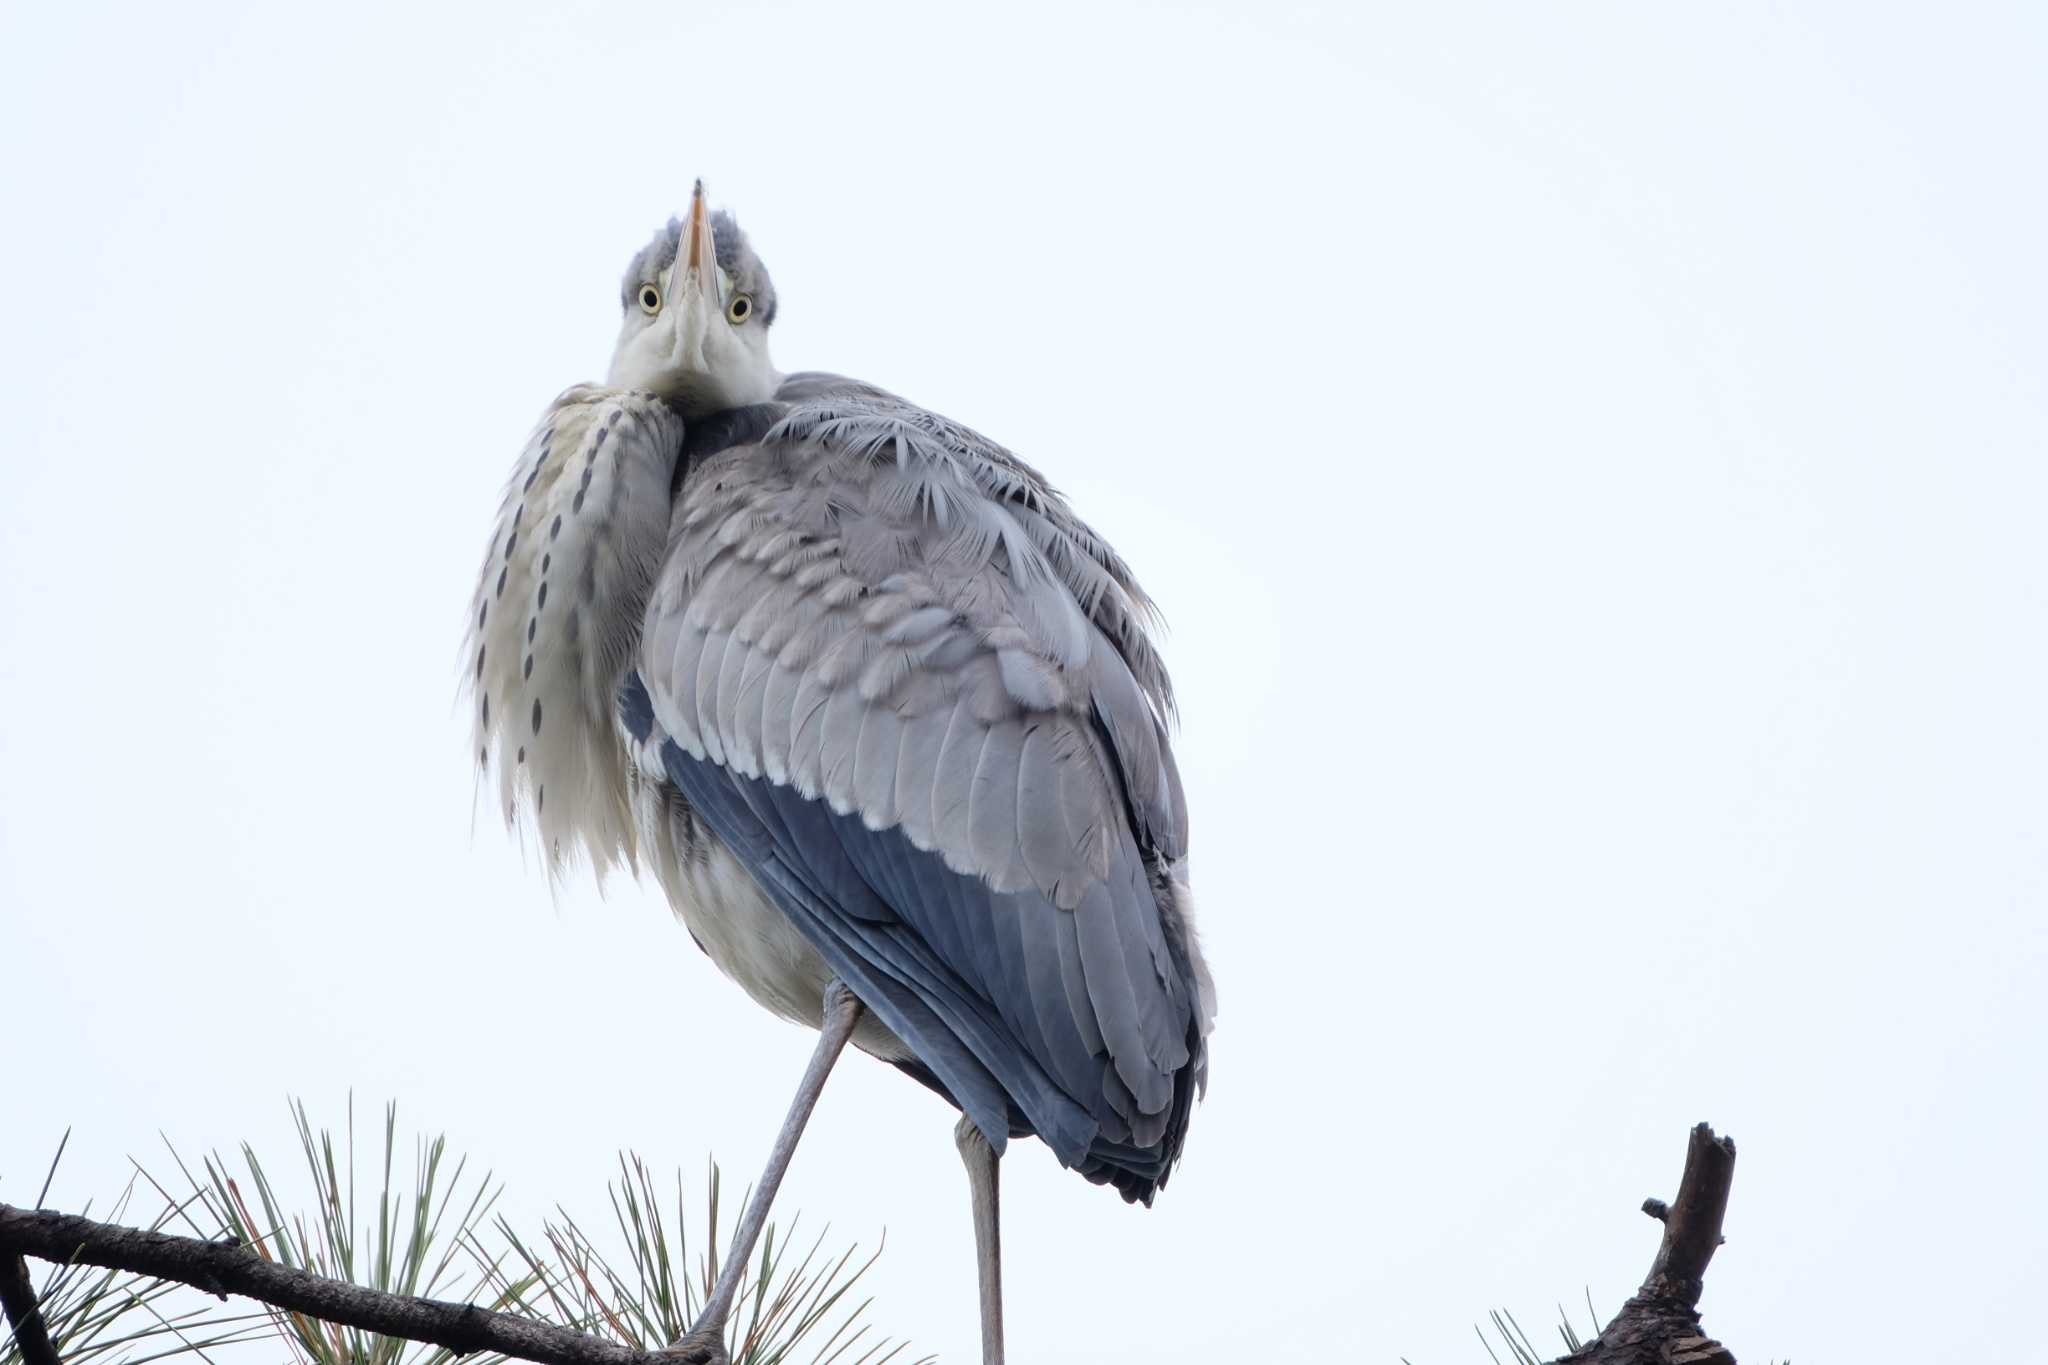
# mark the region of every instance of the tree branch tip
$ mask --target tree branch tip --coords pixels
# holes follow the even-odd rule
[[[1654,1197],[1650,1197],[1645,1199],[1641,1207],[1643,1213],[1660,1222],[1668,1221],[1669,1211],[1669,1205],[1661,1199]]]
[[[1723,1149],[1731,1159],[1737,1153],[1733,1137],[1717,1135],[1710,1123],[1703,1121],[1696,1125],[1693,1131],[1699,1140],[1713,1144]]]

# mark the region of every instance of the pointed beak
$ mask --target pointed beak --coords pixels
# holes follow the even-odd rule
[[[693,291],[709,299],[714,308],[722,308],[714,241],[704,184],[700,178],[695,184],[688,218],[682,229],[676,258],[671,271],[668,292],[670,298],[680,301]]]

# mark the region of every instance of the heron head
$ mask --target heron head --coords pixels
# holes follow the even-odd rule
[[[610,386],[653,392],[667,398],[691,416],[764,401],[773,395],[780,379],[768,355],[768,331],[776,315],[776,297],[766,269],[729,213],[709,211],[702,181],[698,181],[686,220],[673,219],[634,259],[623,278],[623,318],[607,381]]]

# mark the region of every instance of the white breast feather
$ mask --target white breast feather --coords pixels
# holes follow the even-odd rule
[[[511,828],[531,822],[553,877],[581,846],[600,878],[615,863],[634,863],[635,836],[626,757],[614,720],[617,690],[638,639],[646,600],[666,545],[670,482],[684,427],[675,411],[651,395],[580,385],[558,398],[538,425],[509,481],[471,607],[464,665],[474,708],[473,749],[483,778],[495,767],[497,802]]]

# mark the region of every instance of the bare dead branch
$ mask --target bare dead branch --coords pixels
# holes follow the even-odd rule
[[[1639,1295],[1679,1300],[1689,1308],[1696,1306],[1703,1290],[1703,1277],[1708,1264],[1723,1239],[1722,1226],[1729,1196],[1736,1152],[1732,1138],[1717,1138],[1709,1124],[1701,1123],[1691,1131],[1685,1164],[1677,1197],[1663,1217],[1665,1236]]]
[[[1653,1197],[1644,1202],[1642,1211],[1663,1223],[1663,1236],[1648,1276],[1639,1290],[1594,1340],[1554,1365],[1736,1365],[1732,1352],[1702,1332],[1697,1308],[1708,1263],[1723,1240],[1722,1227],[1732,1182],[1735,1148],[1733,1140],[1719,1137],[1703,1122],[1690,1131],[1685,1165],[1676,1197],[1670,1204]]]

